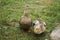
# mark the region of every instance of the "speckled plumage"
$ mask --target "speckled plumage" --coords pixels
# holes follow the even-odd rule
[[[41,19],[37,19],[33,22],[35,23],[34,28],[34,32],[35,34],[39,34],[43,33],[46,29],[45,25],[47,24],[42,20]]]

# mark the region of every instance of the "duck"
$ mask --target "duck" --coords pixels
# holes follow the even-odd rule
[[[32,25],[32,19],[29,17],[28,12],[28,4],[26,4],[25,7],[24,13],[21,17],[20,22],[19,20],[20,27],[23,31],[24,32],[22,33],[31,32],[30,28]]]
[[[33,22],[33,29],[35,30],[33,30],[35,34],[41,34],[46,31],[46,23],[42,20],[44,19],[38,18]]]

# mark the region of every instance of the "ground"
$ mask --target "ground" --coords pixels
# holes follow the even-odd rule
[[[56,27],[59,22],[60,24],[60,0],[0,0],[0,40],[42,40],[49,39],[49,35],[50,33],[54,28],[55,27]],[[24,36],[22,33],[22,31],[21,31],[19,26],[18,23],[14,26],[15,25],[7,26],[6,25],[13,20],[15,20],[19,21],[21,16],[23,15],[24,11],[24,7],[25,3],[28,3],[29,5],[28,14],[29,12],[29,17],[33,19],[32,20],[36,19],[38,17],[42,18],[46,23],[48,25],[46,26],[47,28],[45,35],[41,36],[40,34],[40,37],[35,37],[33,33],[33,32],[25,34]]]

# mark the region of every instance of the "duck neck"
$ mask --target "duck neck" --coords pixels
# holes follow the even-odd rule
[[[28,10],[24,10],[24,16],[27,16],[28,18]]]
[[[26,16],[28,17],[28,5],[27,4],[25,5],[24,16]]]
[[[28,13],[24,13],[24,16],[28,17]]]

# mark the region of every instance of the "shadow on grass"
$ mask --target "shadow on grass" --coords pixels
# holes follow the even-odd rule
[[[46,36],[46,32],[43,33],[39,34],[35,34],[33,33],[34,40],[41,40],[41,38],[45,39],[44,38],[42,38]]]

